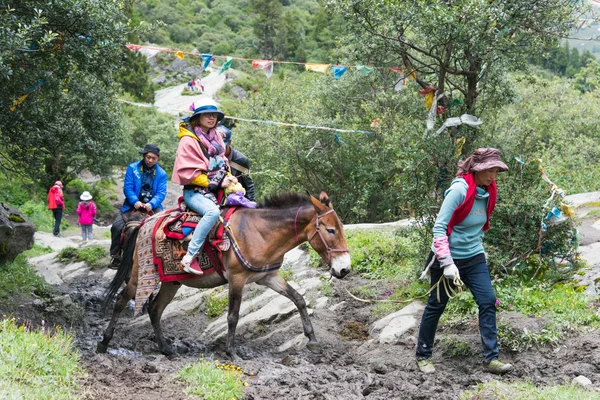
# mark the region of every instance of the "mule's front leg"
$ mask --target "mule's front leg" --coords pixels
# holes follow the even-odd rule
[[[115,304],[112,317],[108,326],[104,332],[102,341],[97,343],[97,353],[106,353],[108,345],[112,338],[114,333],[115,328],[121,313],[125,308],[128,302],[135,296],[136,288],[134,284],[130,283],[124,288],[118,296]]]
[[[268,287],[291,300],[297,307],[301,318],[305,335],[309,340],[307,347],[310,351],[315,353],[320,351],[308,313],[305,300],[301,294],[296,291],[293,287],[288,284],[286,280],[277,273],[275,270],[274,273],[257,282],[257,283]]]
[[[228,315],[227,319],[228,323],[228,331],[227,338],[226,353],[232,360],[236,358],[235,347],[235,338],[236,330],[239,318],[239,314],[242,298],[242,294],[246,279],[237,279],[234,277],[229,283]]]
[[[161,319],[163,312],[166,307],[173,299],[181,285],[179,282],[162,282],[160,290],[155,299],[152,300],[149,309],[149,314],[154,330],[157,343],[161,352],[167,356],[171,356],[175,354],[170,345],[165,341],[161,326]]]

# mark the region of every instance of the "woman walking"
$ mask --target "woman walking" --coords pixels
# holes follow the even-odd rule
[[[512,369],[512,365],[498,361],[499,354],[496,321],[496,298],[492,285],[482,243],[483,233],[490,228],[490,218],[496,203],[497,190],[495,180],[500,172],[508,171],[508,167],[501,161],[499,150],[491,148],[482,148],[477,150],[468,158],[458,163],[458,172],[450,187],[445,193],[445,198],[436,219],[433,230],[434,238],[427,268],[423,275],[430,274],[432,286],[444,275],[452,282],[456,277],[460,278],[472,293],[479,309],[479,328],[483,347],[484,369],[491,373],[502,374]],[[441,289],[439,302],[435,291],[431,292],[423,314],[420,327],[416,353],[418,367],[424,373],[435,373],[435,367],[431,358],[437,325],[448,301],[448,295]]]

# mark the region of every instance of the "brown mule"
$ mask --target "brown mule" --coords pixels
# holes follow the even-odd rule
[[[311,351],[318,351],[317,342],[304,299],[277,271],[283,261],[284,254],[301,243],[308,242],[327,264],[333,276],[341,279],[350,272],[350,259],[342,224],[334,210],[326,193],[322,192],[319,198],[295,194],[285,194],[268,198],[256,209],[240,208],[233,214],[229,223],[232,235],[232,247],[223,253],[223,262],[226,270],[223,277],[217,274],[209,274],[175,282],[162,282],[159,292],[150,304],[148,310],[160,351],[168,355],[174,354],[169,344],[165,341],[160,322],[163,311],[175,296],[181,285],[199,288],[211,288],[229,284],[228,328],[226,352],[230,357],[235,358],[234,342],[243,289],[246,284],[254,282],[268,287],[291,300],[297,306],[302,321],[304,333],[309,339],[307,346]],[[104,333],[103,340],[97,344],[97,352],[106,352],[120,314],[135,294],[138,282],[138,255],[136,238],[134,234],[125,246],[124,259],[107,292],[105,304],[110,302],[129,274],[132,278],[117,297],[112,318]]]

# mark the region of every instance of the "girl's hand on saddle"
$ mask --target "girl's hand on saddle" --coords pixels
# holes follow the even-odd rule
[[[221,184],[221,187],[224,188],[228,187],[229,185],[238,183],[236,176],[230,175],[224,178]]]

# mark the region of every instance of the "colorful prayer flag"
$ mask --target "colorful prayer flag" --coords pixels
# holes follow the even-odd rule
[[[129,44],[126,45],[126,46],[129,50],[134,51],[139,51],[142,47],[141,45]]]
[[[175,54],[175,56],[179,58],[180,59],[184,59],[184,53],[181,51],[177,51]]]
[[[306,71],[311,71],[323,73],[326,73],[327,68],[331,65],[329,64],[309,64],[308,62],[305,66]]]
[[[267,60],[253,60],[252,65],[253,68],[263,70],[263,71],[267,77],[269,79],[273,72],[273,61]]]
[[[10,111],[14,111],[18,105],[22,102],[28,97],[29,93],[26,94],[20,97],[16,100],[15,100],[13,104],[10,108]]]
[[[230,68],[232,63],[233,59],[232,57],[227,57],[227,59],[225,63],[222,66],[220,70],[219,75],[223,73],[225,71]]]
[[[214,60],[214,58],[212,54],[201,54],[201,58],[204,60],[203,69],[205,70],[208,66],[210,63],[210,62]]]
[[[333,74],[335,79],[339,79],[347,71],[347,67],[339,65],[332,65]]]
[[[357,70],[361,71],[362,74],[365,75],[369,74],[370,72],[374,71],[374,69],[373,67],[369,68],[369,67],[362,65],[357,65],[356,68]]]

